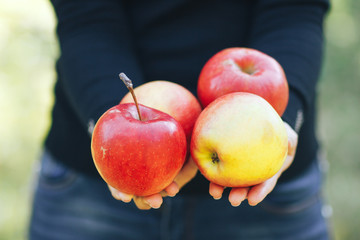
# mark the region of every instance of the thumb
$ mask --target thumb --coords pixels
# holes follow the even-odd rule
[[[176,176],[174,180],[180,189],[192,179],[195,177],[198,170],[197,166],[191,156],[180,171],[178,175]]]
[[[298,134],[286,123],[285,122],[285,127],[287,132],[288,138],[288,155],[290,156],[294,156],[296,152],[298,141]]]

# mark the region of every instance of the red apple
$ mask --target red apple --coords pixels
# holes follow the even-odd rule
[[[195,124],[191,142],[191,154],[201,173],[210,181],[219,185],[229,187],[244,187],[256,185],[268,179],[278,172],[283,164],[286,157],[288,149],[287,134],[285,126],[281,118],[269,103],[258,95],[247,93],[231,93],[218,98],[204,109],[198,118]]]
[[[187,150],[187,145],[185,133],[182,126],[171,116],[155,109],[138,104],[132,86],[131,80],[127,78],[122,72],[119,76],[124,82],[134,98],[134,103],[120,104],[111,108],[102,115],[97,122],[94,128],[91,144],[91,152],[96,168],[104,180],[111,186],[124,193],[139,196],[146,196],[160,192],[168,186],[174,179],[184,164]]]
[[[186,151],[186,139],[185,134],[181,126],[177,121],[167,114],[162,112],[139,104],[142,120],[139,120],[135,104],[128,104],[120,104],[110,109],[102,115],[96,124],[92,135],[91,150],[95,166],[102,177],[108,184],[122,192],[139,196],[145,196],[160,192],[171,183],[180,170],[185,161]]]
[[[261,96],[273,106],[280,116],[283,114],[287,106],[289,94],[288,85],[284,72],[280,64],[272,57],[254,49],[244,48],[228,48],[219,52],[209,59],[202,69],[198,81],[198,96],[201,104],[205,107],[217,98],[228,93],[237,92],[249,92]]]
[[[149,107],[157,109],[170,115],[178,121],[184,129],[186,135],[189,142],[190,142],[193,127],[197,118],[201,112],[201,108],[200,104],[194,95],[188,90],[182,86],[178,84],[167,81],[153,81],[144,84],[135,88],[134,91],[135,94],[139,103]],[[128,103],[133,102],[133,100],[130,93],[126,94],[120,103]]]

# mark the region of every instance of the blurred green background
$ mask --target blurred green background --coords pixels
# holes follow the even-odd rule
[[[0,5],[0,192],[0,239],[12,240],[25,239],[32,190],[37,160],[41,152],[41,143],[49,126],[51,106],[53,102],[52,91],[55,77],[54,64],[58,51],[54,30],[55,22],[53,11],[48,1],[36,0],[1,0]],[[326,23],[326,47],[325,62],[319,87],[319,105],[318,134],[322,142],[325,155],[329,163],[324,165],[328,170],[325,190],[326,202],[330,205],[323,210],[326,215],[333,214],[330,221],[336,239],[343,240],[359,239],[360,233],[359,225],[360,221],[360,192],[358,187],[360,180],[360,106],[360,0],[333,0],[333,6]]]

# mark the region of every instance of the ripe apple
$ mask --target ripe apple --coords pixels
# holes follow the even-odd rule
[[[238,92],[225,95],[217,99],[209,105],[203,110],[195,124],[191,142],[191,154],[201,173],[210,181],[219,185],[229,187],[243,187],[252,186],[260,183],[273,176],[281,168],[287,155],[288,145],[286,128],[281,118],[269,103],[259,96],[249,93],[242,93]]]
[[[99,119],[94,128],[91,144],[91,149],[93,160],[98,171],[104,180],[111,186],[124,193],[140,196],[146,196],[160,192],[172,182],[184,164],[187,150],[186,136],[182,127],[174,118],[167,114],[158,110],[138,104],[134,96],[135,104],[131,103],[116,105],[105,112]],[[133,95],[132,83],[124,74],[119,76],[124,82]]]
[[[246,48],[229,48],[221,51],[216,54],[208,60],[202,69],[198,81],[198,96],[201,104],[205,107],[217,98],[228,93],[237,92],[246,92],[253,93],[262,97],[266,100],[273,106],[281,117],[284,112],[288,102],[289,93],[287,80],[284,72],[280,64],[273,58],[266,54],[254,49]]]
[[[167,114],[162,112],[139,104],[139,108],[143,119],[139,120],[135,104],[129,103],[127,104],[120,104],[111,108],[102,115],[96,124],[92,135],[91,150],[95,166],[102,177],[108,184],[122,192],[139,196],[145,196],[160,192],[172,182],[184,163],[186,154],[186,139],[185,134],[181,126],[177,121]]]
[[[135,94],[139,103],[158,110],[162,111],[168,114],[177,120],[181,125],[183,127],[188,140],[190,142],[193,127],[197,118],[201,112],[201,108],[200,104],[194,95],[188,90],[182,86],[178,84],[167,81],[153,81],[144,84],[135,88],[134,91]],[[133,100],[130,93],[126,94],[120,103],[128,103],[133,102]]]

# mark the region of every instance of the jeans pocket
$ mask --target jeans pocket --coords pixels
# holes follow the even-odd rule
[[[320,199],[320,195],[319,193],[308,197],[304,199],[300,199],[291,201],[276,202],[270,201],[263,201],[260,205],[261,208],[266,211],[270,213],[278,214],[279,215],[294,214],[302,211],[312,206],[317,203]]]
[[[268,195],[263,202],[258,205],[266,211],[277,214],[293,214],[301,211],[310,207],[319,202],[321,198],[321,174],[318,165],[316,160],[302,175],[288,182],[278,184],[273,191],[273,192]]]
[[[65,189],[69,187],[74,183],[77,178],[77,173],[72,170],[56,160],[50,153],[45,150],[42,157],[41,161],[41,165],[39,177],[39,187],[42,187],[48,189],[60,190]]]

